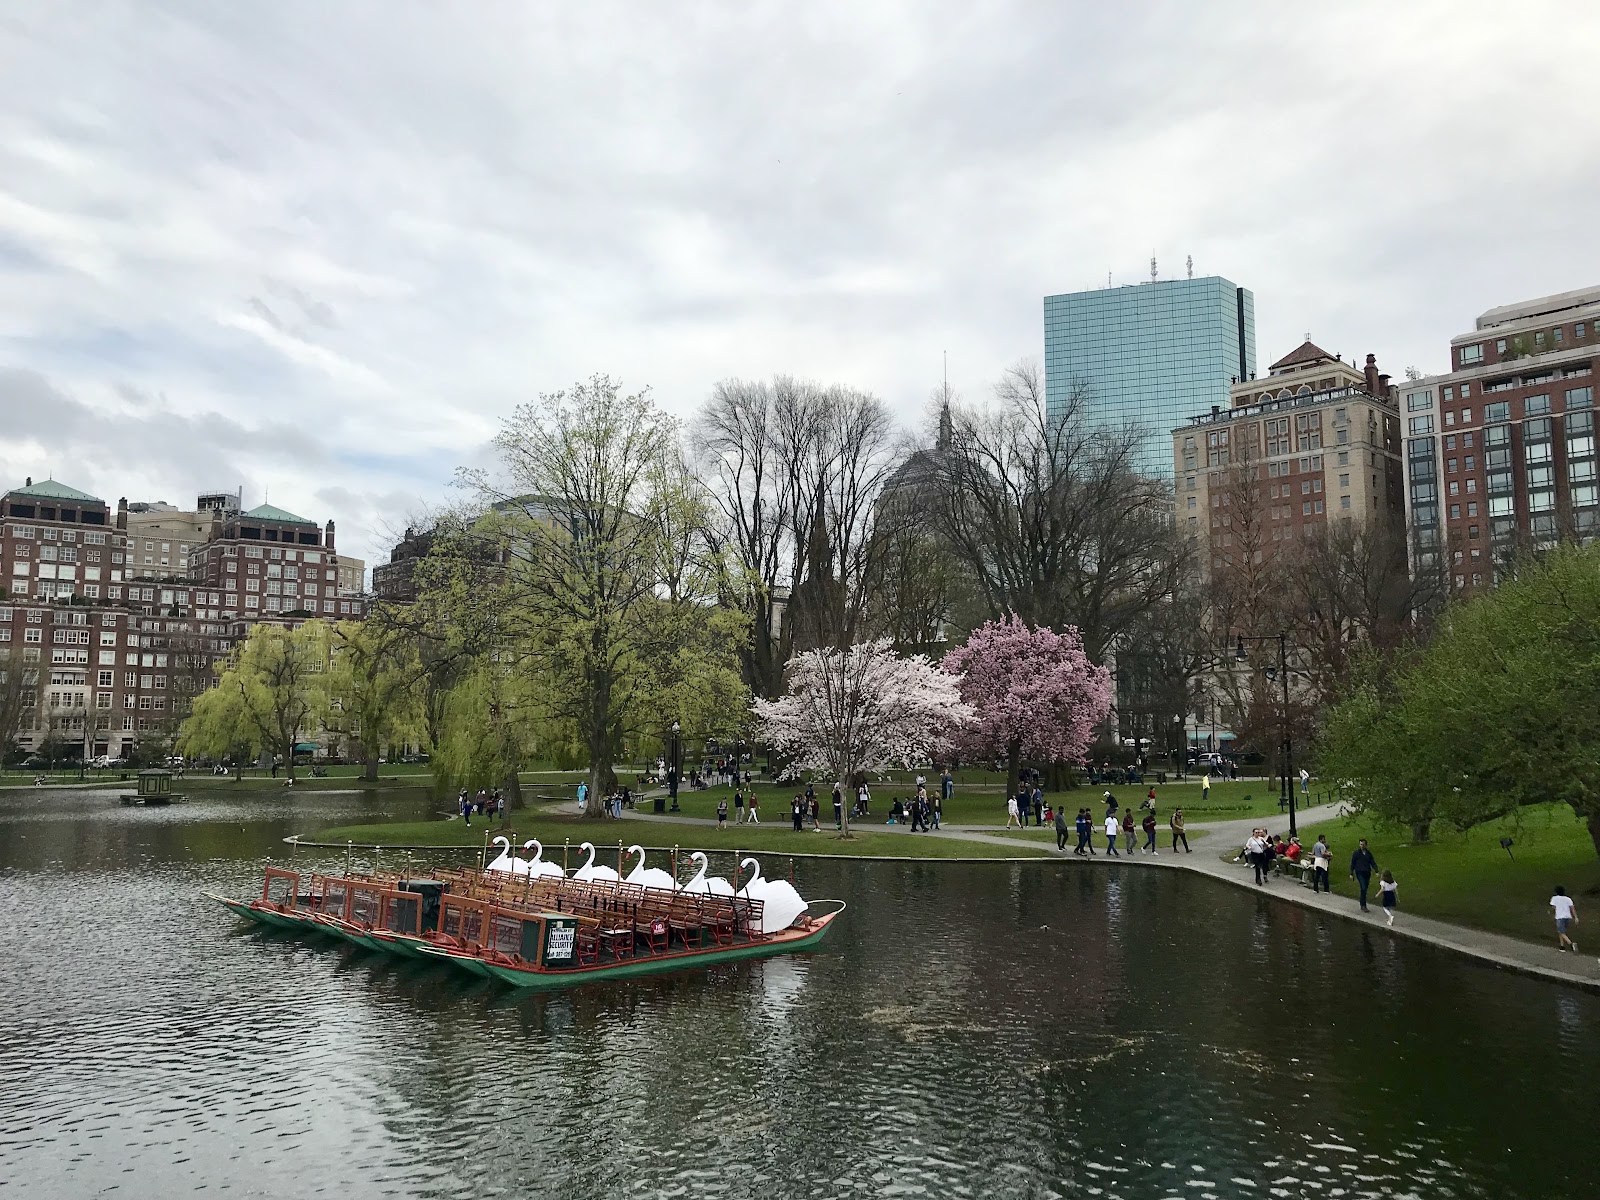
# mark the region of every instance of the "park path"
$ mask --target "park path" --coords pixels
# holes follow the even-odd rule
[[[1405,938],[1466,955],[1507,970],[1600,992],[1600,957],[1559,952],[1553,945],[1538,945],[1507,936],[1410,914],[1402,906],[1392,927],[1385,922],[1374,885],[1369,913],[1362,913],[1356,898],[1314,891],[1288,876],[1274,875],[1268,884],[1255,885],[1250,865],[1231,860],[1257,825],[1278,826],[1275,832],[1288,832],[1285,819],[1255,816],[1216,822],[1190,822],[1189,830],[1207,832],[1196,852],[1188,854],[1163,851],[1154,856],[1137,853],[1109,859],[1104,853],[1091,859],[1046,847],[1050,856],[1069,869],[1097,869],[1109,863],[1140,868],[1189,871],[1233,886],[1367,926],[1380,933]],[[1016,848],[1019,840],[997,835],[987,826],[949,825],[937,832],[911,834],[908,825],[884,826],[873,823],[872,829],[920,837],[940,837]],[[1341,806],[1335,802],[1302,810],[1297,815],[1301,828],[1341,817]],[[706,826],[703,818],[625,811],[624,819],[653,823]],[[1337,853],[1331,874],[1342,875],[1338,858],[1351,852],[1347,846]],[[762,824],[785,829],[787,820]]]

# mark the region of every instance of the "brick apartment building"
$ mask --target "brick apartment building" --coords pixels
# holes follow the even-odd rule
[[[0,497],[0,559],[5,565],[0,607],[0,671],[36,673],[40,687],[16,740],[32,750],[49,735],[82,748],[88,756],[126,754],[140,735],[172,726],[191,696],[212,682],[214,666],[261,620],[293,625],[312,616],[341,619],[363,615],[363,599],[338,596],[332,521],[324,528],[266,505],[247,514],[214,512],[206,541],[190,553],[195,577],[140,578],[128,538],[102,500],[52,480],[30,481]]]
[[[1548,545],[1563,537],[1590,538],[1600,531],[1600,498],[1597,494],[1594,401],[1595,373],[1600,363],[1600,286],[1493,308],[1478,317],[1472,331],[1451,338],[1451,372],[1408,382],[1403,389],[1406,425],[1405,468],[1414,570],[1444,570],[1454,591],[1466,593],[1492,585],[1498,563],[1519,544]]]
[[[1362,370],[1308,341],[1270,366],[1267,376],[1234,381],[1228,409],[1218,406],[1172,431],[1178,528],[1208,541],[1212,570],[1224,567],[1242,547],[1235,545],[1235,528],[1245,522],[1240,511],[1247,506],[1253,531],[1248,552],[1263,562],[1336,518],[1389,523],[1398,537],[1404,528],[1397,391],[1369,354]]]

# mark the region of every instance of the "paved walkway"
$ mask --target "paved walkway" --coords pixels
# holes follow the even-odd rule
[[[1256,886],[1249,865],[1228,861],[1257,825],[1285,825],[1284,820],[1256,816],[1221,822],[1190,822],[1189,829],[1208,833],[1192,854],[1163,851],[1154,856],[1139,853],[1086,858],[1048,846],[1049,854],[1074,869],[1094,869],[1107,863],[1144,868],[1188,871],[1289,903],[1366,925],[1381,932],[1465,954],[1496,967],[1600,992],[1600,958],[1558,951],[1551,945],[1541,945],[1410,914],[1403,907],[1390,927],[1376,902],[1376,886],[1369,914],[1361,912],[1356,898],[1316,892],[1289,877],[1274,875],[1268,884]],[[1019,839],[997,836],[989,826],[951,825],[934,832],[914,836],[939,837],[1015,847]],[[624,819],[652,823],[706,826],[704,819],[625,810]],[[1300,811],[1297,818],[1302,827],[1340,817],[1340,805],[1329,804]],[[910,834],[908,825],[885,826],[873,822],[872,830]],[[779,829],[787,827],[787,820],[767,823]]]

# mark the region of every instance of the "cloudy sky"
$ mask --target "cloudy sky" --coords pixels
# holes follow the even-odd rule
[[[1290,350],[1306,334],[1345,356],[1375,352],[1385,370],[1444,370],[1447,340],[1490,305],[1600,282],[1600,109],[1593,83],[1600,5],[1562,2],[980,3],[543,4],[260,0],[80,4],[8,0],[0,11],[0,482],[50,474],[99,494],[191,504],[195,491],[231,486],[341,529],[341,548],[375,558],[407,516],[448,498],[453,467],[479,458],[499,419],[516,401],[604,370],[688,415],[719,378],[793,373],[874,390],[916,427],[947,350],[953,386],[978,398],[1008,362],[1042,353],[1042,295],[1146,277],[1152,249],[1164,275],[1220,273],[1254,290],[1261,362]]]

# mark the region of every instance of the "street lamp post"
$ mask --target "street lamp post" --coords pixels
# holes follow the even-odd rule
[[[1290,676],[1287,660],[1287,633],[1282,632],[1272,635],[1247,637],[1243,635],[1238,636],[1235,657],[1236,661],[1247,661],[1245,642],[1278,642],[1278,666],[1263,669],[1269,682],[1281,682],[1282,692],[1281,726],[1282,800],[1287,808],[1291,838],[1297,835],[1296,802],[1291,780],[1292,770],[1292,740],[1290,730]]]
[[[678,792],[681,769],[681,726],[679,721],[673,721],[671,728],[671,743],[668,776],[670,803],[670,811],[675,813],[681,811],[678,802]]]

